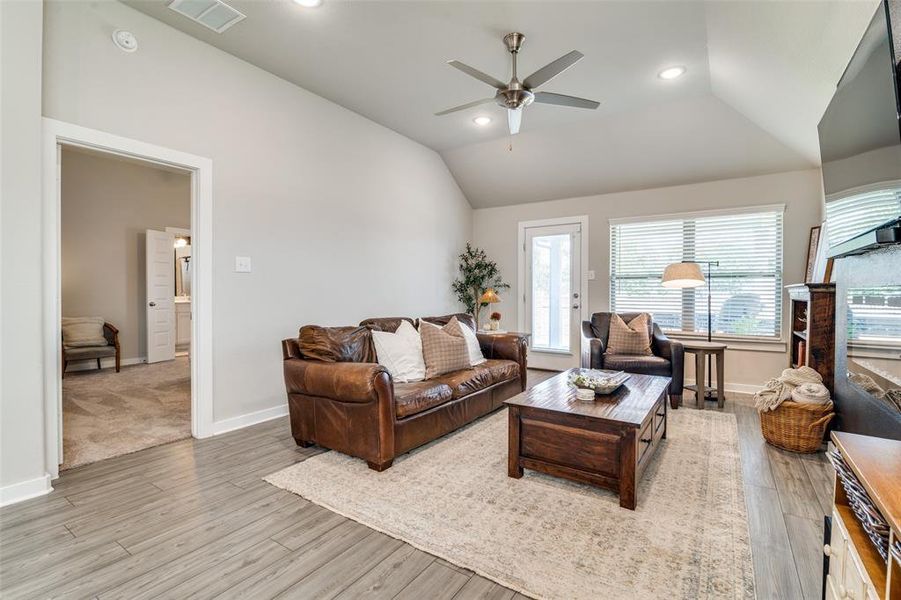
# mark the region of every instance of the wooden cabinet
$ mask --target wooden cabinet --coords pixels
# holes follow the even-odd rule
[[[891,554],[885,559],[878,552],[849,504],[849,499],[838,477],[835,482],[831,537],[823,552],[830,558],[826,581],[825,598],[839,600],[901,600],[901,558]],[[889,547],[898,539],[901,532],[901,442],[835,431],[832,438],[837,450],[865,489],[875,508],[890,526]]]
[[[835,283],[824,284],[801,284],[785,286],[790,298],[790,313],[791,333],[789,343],[789,367],[796,368],[805,365],[814,369],[822,376],[824,385],[832,392],[834,388],[835,340]]]

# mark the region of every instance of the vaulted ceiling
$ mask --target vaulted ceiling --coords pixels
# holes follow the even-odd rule
[[[440,152],[474,208],[809,168],[820,162],[815,128],[842,72],[877,7],[877,0],[748,2],[738,1],[710,2],[580,2],[554,1],[512,2],[404,1],[354,2],[327,0],[317,9],[305,9],[289,1],[236,0],[227,2],[248,16],[223,34],[214,33],[168,9],[164,0],[126,0],[126,4],[255,65],[367,117]],[[491,88],[444,64],[456,58],[505,81],[510,77],[510,61],[500,39],[511,30],[527,35],[519,60],[519,72],[526,75],[574,48],[586,57],[540,89],[600,100],[597,111],[534,104],[525,110],[521,134],[510,138],[502,108],[489,104],[437,118],[435,111],[492,95]],[[688,73],[672,82],[659,79],[656,73],[670,65],[685,65]],[[486,127],[477,127],[471,119],[484,114],[494,120]]]

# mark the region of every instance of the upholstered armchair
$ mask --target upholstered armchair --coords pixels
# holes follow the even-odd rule
[[[87,346],[67,346],[64,335],[62,341],[62,377],[65,377],[66,369],[69,362],[84,360],[91,360],[96,359],[97,363],[97,369],[101,369],[101,358],[115,357],[115,369],[117,373],[120,372],[120,347],[118,335],[119,331],[116,327],[109,323],[105,322],[103,326],[103,335],[107,342],[107,345]]]
[[[581,363],[583,368],[619,370],[631,373],[664,376],[671,378],[669,393],[671,408],[676,409],[681,404],[684,378],[684,351],[681,343],[666,337],[658,325],[648,320],[653,356],[631,355],[613,355],[605,353],[609,334],[611,312],[593,313],[590,321],[582,321],[582,333],[584,340]],[[619,313],[625,322],[629,322],[641,313]]]

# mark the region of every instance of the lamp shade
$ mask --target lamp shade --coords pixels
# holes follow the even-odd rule
[[[490,304],[502,302],[499,297],[493,288],[489,288],[480,296],[479,302],[485,304],[485,303]]]
[[[690,262],[672,263],[666,267],[661,282],[663,287],[672,288],[690,288],[702,286],[706,280],[698,264]]]

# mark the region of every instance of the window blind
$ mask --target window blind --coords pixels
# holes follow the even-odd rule
[[[830,247],[833,247],[892,219],[901,214],[901,182],[891,182],[880,185],[878,189],[873,189],[838,199],[830,200],[826,203],[827,223],[827,232]]]
[[[901,285],[867,288],[853,288],[848,290],[847,303],[847,312],[848,340],[853,345],[867,345],[868,343],[896,347],[901,343]]]
[[[685,289],[670,289],[661,287],[661,275],[668,264],[683,261],[719,261],[719,266],[712,267],[711,288],[712,325],[714,334],[768,338],[779,338],[781,329],[783,212],[780,208],[766,211],[730,214],[677,217],[649,221],[611,224],[610,305],[614,312],[650,312],[663,330],[707,333],[707,286]],[[701,263],[706,276],[707,267]]]

